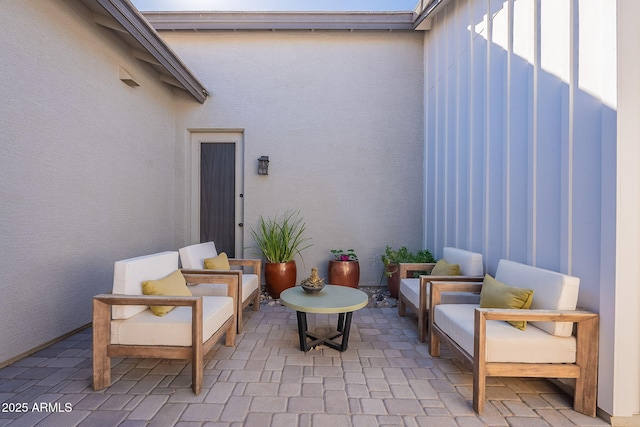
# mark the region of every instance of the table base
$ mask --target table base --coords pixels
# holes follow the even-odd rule
[[[306,352],[317,345],[324,344],[331,348],[335,349],[342,352],[347,349],[352,316],[352,312],[338,314],[338,318],[337,331],[333,331],[328,334],[322,336],[316,333],[307,330],[307,312],[297,311],[298,328],[300,344],[300,350]],[[342,341],[338,344],[332,340],[342,337]]]

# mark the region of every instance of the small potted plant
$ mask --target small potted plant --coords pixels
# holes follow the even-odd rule
[[[252,229],[251,234],[261,255],[265,258],[265,285],[272,298],[279,298],[281,292],[286,289],[295,286],[297,275],[295,256],[301,255],[301,251],[310,247],[309,238],[303,237],[306,227],[298,211],[287,211],[280,217],[276,216],[272,220],[261,217],[258,229]]]
[[[333,259],[329,261],[328,270],[328,284],[346,286],[356,288],[358,287],[360,273],[358,257],[354,249],[348,249],[345,251],[341,249],[335,249],[331,250],[333,256]]]
[[[389,246],[387,246],[384,253],[381,257],[384,267],[383,275],[387,277],[387,282],[391,296],[397,299],[400,285],[399,266],[400,263],[434,263],[435,259],[429,250],[426,249],[420,250],[416,253],[409,251],[406,246],[403,246],[398,249],[394,249]],[[419,274],[419,271],[414,273]]]

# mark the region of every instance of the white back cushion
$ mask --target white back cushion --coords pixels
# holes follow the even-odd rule
[[[208,258],[212,258],[218,255],[214,242],[213,241],[192,245],[179,249],[180,261],[183,268],[190,269],[204,269],[204,260]]]
[[[534,291],[531,309],[564,310],[576,310],[580,278],[503,259],[499,261],[495,278],[500,281],[510,286],[533,289]],[[531,322],[552,335],[568,337],[572,334],[573,326],[572,322]]]
[[[483,258],[482,254],[456,248],[450,247],[444,247],[443,252],[443,258],[447,263],[454,264],[459,264],[462,276],[467,276],[471,277],[476,276],[484,276]]]
[[[178,269],[178,252],[172,251],[159,253],[117,261],[114,266],[114,270],[113,293],[121,295],[142,295],[142,282],[148,280],[155,280],[163,278]],[[114,319],[127,319],[147,309],[149,306],[113,306],[112,315]]]

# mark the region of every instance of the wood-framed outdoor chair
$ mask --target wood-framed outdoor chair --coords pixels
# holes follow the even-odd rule
[[[434,357],[439,357],[441,342],[445,342],[462,365],[473,373],[473,407],[478,414],[483,414],[486,398],[487,377],[526,377],[575,379],[575,385],[572,390],[574,397],[574,410],[592,417],[596,416],[599,339],[599,314],[577,309],[579,278],[503,259],[499,262],[494,281],[489,278],[482,283],[442,282],[432,282],[432,294],[430,312],[430,354]],[[482,308],[477,304],[447,304],[442,301],[442,293],[481,291],[486,286],[494,287],[494,295],[513,295],[523,291],[533,291],[530,309],[498,308]],[[523,329],[512,326],[506,322],[527,322]],[[561,388],[568,389],[567,383],[560,383]],[[514,289],[504,289],[506,285]]]
[[[407,307],[417,316],[418,332],[418,340],[424,343],[427,337],[428,321],[428,313],[430,301],[430,282],[435,281],[482,281],[484,273],[483,260],[482,254],[452,247],[444,247],[442,259],[450,265],[456,263],[459,267],[460,275],[443,275],[439,273],[433,274],[436,263],[399,263],[400,284],[398,300],[398,311],[400,316],[405,316]],[[479,295],[470,293],[446,294],[444,298],[446,302],[474,303],[479,300]],[[408,277],[408,273],[414,271],[425,271],[432,274],[423,274],[418,278]],[[445,270],[449,269],[445,265]]]
[[[226,296],[199,296],[199,283],[210,283],[212,279],[210,275],[182,274],[178,271],[178,252],[164,252],[115,262],[113,294],[103,294],[93,297],[93,389],[99,390],[111,385],[111,357],[186,359],[192,362],[192,388],[196,395],[201,392],[203,379],[203,358],[224,335],[226,346],[235,346],[236,328],[235,300],[238,285],[236,276],[215,277],[216,283],[223,283],[228,289]],[[171,287],[183,277],[180,289],[187,284],[190,292],[173,295]],[[165,295],[143,295],[143,286],[147,289],[150,282],[154,292]],[[161,313],[168,312],[160,317],[151,310],[159,309]],[[169,279],[172,285],[165,285]]]
[[[205,265],[208,260],[213,260],[220,255],[217,251],[213,241],[191,245],[179,249],[180,261],[184,272],[194,274],[231,275],[237,276],[239,285],[238,287],[237,304],[237,332],[242,334],[242,328],[243,324],[242,317],[243,310],[247,307],[252,304],[254,311],[259,311],[260,307],[261,287],[260,282],[262,261],[259,259],[245,259],[225,258],[228,262],[230,269],[206,269]],[[215,291],[214,287],[210,286],[210,295],[220,294],[220,290]],[[248,273],[243,272],[244,267],[249,267],[252,271]]]

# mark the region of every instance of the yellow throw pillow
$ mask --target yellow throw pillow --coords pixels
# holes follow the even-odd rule
[[[430,275],[437,276],[457,276],[461,275],[460,267],[459,264],[449,264],[445,259],[440,259],[433,268]]]
[[[142,284],[143,295],[177,296],[191,296],[192,294],[186,285],[186,281],[180,271],[176,269],[176,271],[162,279],[145,281]],[[157,316],[163,316],[165,315],[175,308],[174,306],[150,306],[151,311]]]
[[[509,286],[486,274],[483,281],[483,285],[481,290],[480,307],[485,308],[524,309],[529,309],[531,305],[534,291],[530,289],[525,289]],[[517,328],[523,330],[526,328],[526,321],[509,321],[508,323]]]
[[[208,258],[204,260],[204,269],[221,270],[230,270],[230,266],[226,252],[222,252],[217,256],[212,258]]]

